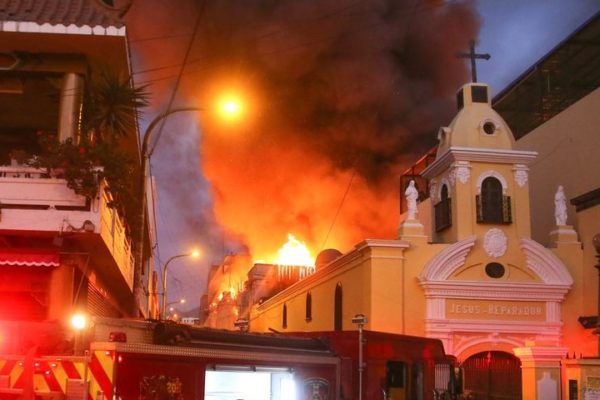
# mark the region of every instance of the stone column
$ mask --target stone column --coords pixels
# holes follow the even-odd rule
[[[526,343],[526,347],[514,348],[513,350],[515,355],[521,360],[522,376],[522,400],[559,400],[561,397],[560,389],[561,373],[560,364],[561,360],[566,354],[568,350],[567,348],[551,346],[539,346],[534,343]]]
[[[83,90],[83,78],[79,75],[72,72],[64,73],[61,91],[58,130],[59,141],[63,142],[70,138],[76,140],[79,133],[79,129]]]

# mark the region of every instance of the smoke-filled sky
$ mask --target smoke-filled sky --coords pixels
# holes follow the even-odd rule
[[[448,123],[454,113],[454,92],[471,76],[464,61],[454,57],[474,38],[480,38],[480,51],[490,52],[493,58],[480,68],[479,79],[493,84],[506,85],[600,7],[597,1],[579,1],[567,8],[560,0],[517,1],[333,0],[228,0],[210,1],[188,0],[143,0],[134,3],[126,18],[133,57],[134,79],[139,83],[149,83],[153,98],[144,126],[153,116],[166,109],[183,64],[186,60],[172,106],[202,106],[204,112],[175,114],[153,135],[160,138],[152,157],[152,170],[157,182],[158,259],[163,262],[198,245],[205,253],[201,261],[185,260],[169,266],[169,302],[183,296],[194,306],[205,289],[209,264],[218,263],[227,252],[249,251],[255,259],[269,260],[291,233],[308,244],[314,256],[324,248],[336,247],[344,253],[363,238],[394,238],[398,223],[399,175],[435,143],[435,129]],[[211,111],[223,93],[239,93],[245,101],[245,113],[235,121],[225,122]],[[548,33],[548,16],[559,20]]]

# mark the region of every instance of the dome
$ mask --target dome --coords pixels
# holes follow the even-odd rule
[[[336,259],[343,255],[339,250],[335,249],[325,249],[319,253],[315,261],[315,269],[318,270],[323,267],[332,262]]]
[[[509,127],[499,114],[491,108],[491,95],[489,86],[482,83],[470,83],[463,86],[457,94],[459,112],[449,126],[440,128],[438,135],[439,142],[438,157],[445,153],[450,147],[463,148],[513,150],[514,140],[513,135]]]

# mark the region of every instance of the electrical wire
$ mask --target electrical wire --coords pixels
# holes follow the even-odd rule
[[[193,32],[186,50],[183,61],[170,97],[165,114],[167,114],[171,111],[175,97],[181,81],[186,64],[188,59],[203,15],[205,10],[206,2],[202,0],[201,6],[194,24]],[[148,153],[148,157],[152,157],[151,156],[159,141],[162,134],[163,130],[166,120],[164,117],[161,121],[157,135],[155,140]]]
[[[272,56],[320,44],[328,41],[335,40],[338,36],[329,36],[296,44],[268,52],[261,53],[265,56]],[[222,64],[212,64],[209,66],[203,65],[190,68],[190,65],[208,61],[214,60],[214,56],[207,55],[191,60],[187,60],[187,71],[183,74],[188,74],[201,71],[203,69],[207,69],[217,67]],[[414,4],[412,10],[405,14],[401,14],[398,16],[409,15],[409,22],[419,12],[423,12],[433,8],[442,7],[450,3],[456,2],[460,0],[451,0],[447,2],[439,4],[427,4],[419,8],[418,2]],[[272,36],[285,33],[289,31],[281,29],[281,30],[264,34],[260,36],[249,37],[241,46],[250,44],[257,41],[263,40]],[[181,66],[181,64],[172,64],[170,65],[150,68],[145,70],[134,71],[133,74],[143,74],[176,68]],[[378,23],[373,23],[362,26],[348,33],[356,33],[377,27],[383,25],[383,21]],[[172,79],[178,75],[168,75],[166,76],[150,79],[142,80],[141,83],[146,84]],[[315,22],[325,18],[331,18],[338,13],[331,12],[328,14],[319,16],[311,21]],[[300,25],[303,27],[307,26],[310,22],[304,22]],[[303,37],[301,30],[296,36]],[[349,7],[339,10],[340,13],[348,8]],[[223,64],[228,63],[224,59]]]
[[[324,250],[330,234],[337,220],[337,218],[341,210],[351,188],[354,179],[356,174],[356,169],[353,169],[352,174],[340,203],[337,208],[334,217],[321,246],[320,251]]]
[[[343,206],[351,188],[354,179],[356,174],[356,170],[357,169],[353,168],[353,172],[345,191],[341,201],[337,209],[331,224],[328,230],[324,240],[321,246],[320,251],[324,250],[328,239],[330,234],[334,227],[338,216]],[[404,38],[407,36],[410,30],[411,23],[416,13],[417,7],[419,0],[415,0],[413,4],[413,13],[409,18],[407,23],[406,30]],[[403,45],[406,45],[406,38],[403,42]],[[353,164],[356,160],[357,154],[355,157]]]

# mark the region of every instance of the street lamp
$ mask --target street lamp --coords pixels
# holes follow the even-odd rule
[[[146,129],[143,139],[141,150],[141,170],[139,186],[140,190],[142,204],[139,225],[138,242],[136,248],[136,262],[134,268],[134,279],[133,283],[134,303],[134,314],[138,315],[141,308],[142,301],[142,283],[143,259],[147,200],[146,202],[148,173],[147,172],[150,155],[148,151],[149,142],[153,131],[159,123],[163,122],[166,118],[175,113],[204,111],[201,107],[181,107],[168,110],[156,116],[149,124]],[[230,100],[220,106],[222,113],[231,116],[239,115],[241,111],[241,106],[237,100]]]
[[[136,261],[134,269],[134,280],[133,284],[134,300],[134,314],[138,315],[142,302],[142,281],[144,242],[145,235],[146,211],[147,202],[146,198],[147,194],[147,181],[148,177],[147,170],[149,158],[148,149],[149,141],[152,135],[154,128],[172,114],[183,112],[200,111],[202,108],[194,107],[183,107],[172,109],[162,113],[157,116],[151,121],[146,129],[143,139],[141,151],[141,170],[139,186],[140,190],[142,204],[139,225],[138,242],[136,248]]]
[[[186,302],[186,301],[183,297],[182,299],[175,301],[169,302],[167,303],[167,307],[171,306],[169,305],[178,304],[185,304]]]
[[[168,308],[169,313],[172,313],[177,310],[171,305],[178,304],[185,304],[186,302],[186,300],[182,298],[181,300],[169,302],[166,305],[167,310]],[[162,318],[167,319],[168,319],[166,315]]]
[[[166,314],[168,304],[167,303],[167,270],[169,265],[173,260],[184,257],[193,257],[195,258],[199,256],[199,252],[195,250],[190,253],[181,254],[173,256],[167,260],[164,266],[162,277],[162,283],[163,287],[162,294],[163,298],[162,299],[162,319],[166,318],[167,312]],[[180,303],[181,301],[176,302]]]

